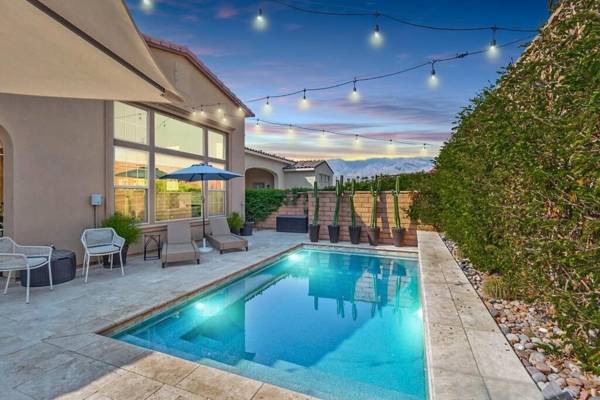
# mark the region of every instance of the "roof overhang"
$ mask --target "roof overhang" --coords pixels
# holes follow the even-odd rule
[[[164,103],[174,100],[181,101],[180,96],[158,67],[122,0],[0,0],[0,52],[2,59],[0,66],[0,93],[40,96],[92,99],[123,100]]]

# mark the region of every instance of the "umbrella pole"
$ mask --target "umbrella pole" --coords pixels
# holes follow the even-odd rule
[[[202,191],[202,208],[203,228],[203,232],[202,247],[199,248],[199,251],[203,253],[209,252],[213,249],[211,247],[207,246],[206,239],[206,234],[205,229],[206,221],[205,214],[206,210],[205,203],[205,191],[203,186]],[[202,176],[202,182],[204,182],[204,176]]]

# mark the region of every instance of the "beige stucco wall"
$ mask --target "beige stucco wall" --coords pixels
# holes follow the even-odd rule
[[[0,94],[0,138],[9,143],[4,164],[5,234],[24,244],[54,244],[59,248],[66,248],[76,251],[79,264],[84,257],[79,237],[84,229],[93,226],[93,209],[89,204],[89,195],[100,192],[107,199],[98,212],[98,222],[114,211],[112,196],[112,157],[113,145],[111,111],[112,103],[99,100],[66,99]],[[228,118],[227,125],[213,117],[194,117],[199,123],[228,134],[228,169],[243,175],[245,171],[244,148],[244,118],[236,114],[237,106],[209,81],[186,59],[177,55],[153,49],[159,64],[189,105],[221,102]],[[228,182],[227,212],[244,211],[244,177]],[[187,119],[193,119],[192,114],[184,109],[160,106],[160,109]],[[165,231],[165,225],[143,226],[146,231]],[[132,253],[140,252],[142,247],[140,243],[130,249]],[[195,222],[195,235],[199,238],[198,222]]]
[[[305,188],[313,187],[315,179],[318,179],[318,174],[322,174],[330,176],[330,185],[333,184],[333,173],[326,163],[322,163],[314,169],[300,170],[285,170],[285,188],[296,188],[300,187]],[[319,187],[329,186],[319,181],[318,182]]]
[[[253,168],[257,168],[262,170],[267,171],[275,176],[274,183],[274,188],[279,189],[285,188],[285,176],[283,171],[283,167],[288,164],[287,163],[264,157],[258,156],[252,153],[246,152],[245,155],[245,170]],[[252,187],[251,183],[246,183],[246,187]]]
[[[54,244],[60,248],[67,248],[78,251],[78,259],[82,259],[81,246],[79,238],[83,229],[93,226],[93,210],[89,203],[89,196],[93,193],[105,193],[105,139],[105,110],[104,101],[61,99],[0,94],[0,125],[12,142],[11,156],[7,170],[12,187],[5,187],[8,196],[12,196],[12,203],[4,213],[12,216],[12,222],[7,222],[5,234],[24,244]],[[99,210],[99,219],[104,218],[104,207]]]
[[[199,122],[209,127],[228,133],[228,169],[243,176],[245,171],[245,157],[244,150],[245,138],[244,134],[245,128],[244,117],[240,115],[236,105],[214,84],[201,74],[191,62],[184,57],[156,48],[151,48],[152,53],[161,69],[182,96],[186,105],[198,107],[202,104],[210,104],[221,103],[229,123],[224,124],[216,114],[216,108],[207,108],[205,117],[201,116],[199,112],[194,116],[188,112],[169,109],[170,112]],[[229,181],[228,212],[237,211],[244,212],[244,195],[245,187],[244,178],[237,178]]]

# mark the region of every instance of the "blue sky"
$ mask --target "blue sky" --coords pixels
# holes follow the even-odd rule
[[[316,86],[323,86],[360,77],[388,73],[433,59],[486,48],[491,40],[491,31],[457,32],[423,30],[372,17],[341,17],[304,14],[272,2],[201,0],[126,0],[135,20],[142,32],[187,46],[243,100]],[[300,131],[290,133],[285,129],[264,125],[257,131],[254,120],[247,120],[246,141],[248,146],[298,159],[315,158],[362,159],[381,156],[396,157],[435,155],[440,145],[449,135],[456,113],[485,86],[495,81],[500,69],[519,56],[524,48],[512,46],[500,50],[495,58],[484,55],[473,56],[454,62],[435,65],[440,84],[435,90],[426,85],[430,71],[427,67],[391,78],[358,84],[361,101],[354,103],[347,100],[353,86],[317,93],[309,93],[310,108],[304,111],[298,107],[299,96],[273,100],[270,113],[264,108],[264,102],[247,103],[261,119],[349,133],[348,138]],[[548,15],[546,0],[464,1],[440,0],[420,1],[288,0],[293,4],[312,9],[332,11],[379,11],[417,23],[444,26],[502,26],[534,29],[542,25]],[[385,139],[408,140],[434,144],[424,151],[422,146],[390,145],[384,141],[354,140],[353,133]],[[377,22],[385,41],[378,49],[370,45],[369,38]],[[251,26],[260,7],[269,25],[265,31],[257,31]],[[499,44],[530,35],[523,33],[501,31],[496,35]]]

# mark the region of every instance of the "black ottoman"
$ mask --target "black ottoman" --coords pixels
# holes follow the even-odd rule
[[[75,253],[69,250],[53,250],[52,254],[51,265],[52,270],[53,284],[60,284],[74,279],[76,272],[76,258]],[[41,267],[30,271],[30,287],[34,287],[49,286],[49,280],[48,267],[45,265]],[[20,280],[23,287],[27,286],[27,271],[23,270],[20,273]]]

